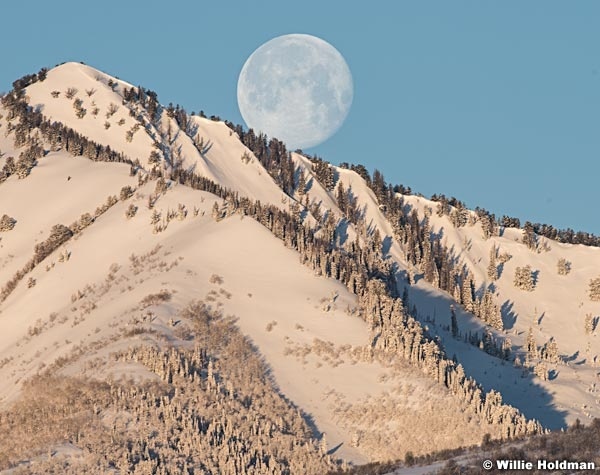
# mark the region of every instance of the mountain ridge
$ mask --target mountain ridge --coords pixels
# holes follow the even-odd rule
[[[448,311],[451,302],[448,295],[437,290],[426,282],[420,268],[422,263],[415,262],[411,264],[411,259],[407,257],[406,251],[412,252],[411,247],[407,242],[403,242],[402,234],[403,230],[403,225],[399,222],[397,230],[390,221],[390,209],[397,206],[393,204],[389,205],[381,204],[382,198],[384,192],[380,186],[378,193],[376,187],[369,187],[365,181],[359,175],[352,171],[334,167],[327,165],[323,167],[317,162],[310,161],[298,154],[293,154],[289,157],[285,154],[285,149],[278,146],[276,141],[274,146],[272,156],[284,163],[282,170],[290,170],[289,165],[290,162],[294,164],[294,176],[291,185],[289,176],[283,176],[263,167],[260,160],[257,155],[261,156],[260,145],[261,140],[266,142],[264,138],[259,140],[258,153],[254,153],[247,147],[239,145],[233,148],[228,144],[236,139],[240,135],[224,125],[201,118],[187,117],[186,121],[194,125],[198,125],[198,130],[203,131],[206,137],[214,140],[203,143],[204,136],[191,138],[187,133],[190,129],[186,127],[185,130],[179,128],[179,123],[168,114],[178,114],[178,110],[168,110],[157,108],[160,117],[157,123],[162,125],[162,130],[152,124],[147,111],[138,110],[136,105],[132,105],[129,110],[137,112],[137,116],[135,120],[131,120],[136,114],[124,116],[115,116],[130,122],[122,125],[128,125],[133,123],[133,126],[126,130],[130,131],[134,128],[136,123],[140,124],[141,129],[143,121],[144,130],[149,130],[148,137],[150,137],[150,132],[155,133],[162,138],[158,146],[150,145],[147,150],[142,146],[145,142],[145,138],[141,143],[137,130],[133,135],[131,142],[127,141],[128,135],[120,125],[119,136],[123,130],[124,139],[119,139],[119,143],[123,142],[121,153],[133,146],[140,147],[140,151],[136,151],[135,159],[139,162],[136,162],[130,159],[128,165],[133,176],[129,176],[125,181],[122,176],[118,179],[119,185],[126,186],[134,186],[137,174],[138,188],[133,192],[139,195],[134,201],[139,204],[138,208],[142,208],[141,203],[147,198],[151,201],[154,194],[157,202],[161,203],[161,213],[162,215],[154,225],[154,231],[158,236],[165,232],[169,233],[177,224],[176,220],[167,218],[165,222],[164,215],[170,216],[170,210],[176,210],[180,203],[171,200],[170,195],[177,194],[177,196],[188,196],[188,191],[181,195],[184,188],[176,183],[182,180],[194,180],[193,175],[189,174],[197,170],[194,166],[199,167],[202,173],[206,171],[207,167],[212,174],[208,177],[218,178],[217,183],[233,191],[224,193],[227,197],[224,203],[221,199],[209,197],[209,194],[201,196],[206,200],[212,200],[213,205],[212,207],[203,201],[194,200],[194,205],[189,202],[184,205],[184,211],[191,213],[192,208],[196,213],[196,209],[208,218],[209,214],[213,216],[221,226],[229,222],[234,214],[241,212],[241,217],[252,213],[251,209],[254,205],[244,202],[244,197],[249,195],[263,197],[265,203],[269,203],[273,208],[270,210],[267,208],[263,209],[267,216],[259,218],[259,222],[268,228],[282,239],[289,245],[298,247],[298,243],[294,244],[294,234],[290,233],[286,234],[285,229],[278,229],[274,224],[277,215],[273,211],[278,208],[283,213],[299,214],[309,227],[316,225],[314,233],[317,238],[327,242],[338,243],[335,245],[346,252],[351,248],[351,243],[356,242],[358,247],[356,247],[354,253],[357,249],[359,255],[370,247],[372,250],[366,253],[367,259],[362,265],[369,267],[373,266],[375,272],[374,276],[379,275],[379,279],[383,278],[383,282],[387,281],[388,289],[398,296],[402,294],[403,289],[408,289],[408,299],[412,300],[413,306],[416,302],[418,310],[416,317],[421,321],[424,326],[426,333],[431,333],[433,338],[440,342],[446,347],[456,349],[461,363],[467,363],[465,368],[472,373],[478,373],[485,387],[495,388],[498,385],[489,377],[485,376],[486,370],[493,368],[503,374],[508,378],[520,373],[522,369],[502,369],[505,365],[504,360],[500,359],[495,356],[484,356],[488,353],[477,350],[472,350],[477,354],[472,357],[465,353],[471,352],[472,345],[466,343],[462,344],[449,336],[444,323],[436,322],[436,318],[440,318],[444,315],[443,319],[450,323],[449,319],[450,315]],[[444,234],[445,229],[450,229],[449,219],[442,213],[437,220],[435,215],[426,209],[433,206],[433,202],[416,197],[401,196],[402,204],[401,209],[407,202],[409,207],[417,213],[416,221],[413,223],[421,222],[428,230],[424,235],[428,234],[429,230],[426,217],[431,218],[431,230],[433,233]],[[474,243],[478,243],[475,232],[482,233],[480,223],[475,223],[467,228],[463,226],[458,226],[455,231],[444,236],[444,238],[450,238],[450,245],[457,249],[461,249],[461,255],[471,258],[467,266],[478,272],[476,277],[477,282],[482,282],[484,279],[480,270],[474,263],[482,259],[481,252],[475,254],[471,257],[467,248],[461,240],[466,236]],[[31,92],[35,103],[34,108],[43,114],[44,110],[41,106],[45,106],[48,101],[52,104],[55,104],[55,100],[59,101],[61,97],[52,98],[52,92],[54,92],[55,83],[53,83],[53,71],[49,71],[47,78],[43,81],[37,82],[27,86],[27,95]],[[375,342],[380,341],[384,345],[378,349],[375,343],[375,350],[390,351],[390,345],[394,345],[398,344],[393,333],[385,335],[385,332],[388,324],[384,321],[374,321],[371,315],[367,312],[363,317],[371,328],[370,331]],[[329,254],[320,252],[321,253],[312,256],[300,247],[301,257],[312,264],[310,265],[321,274],[336,276],[341,277],[341,268],[334,271],[331,269],[337,265],[335,259],[338,254],[332,254],[333,260],[328,259],[322,260]],[[325,341],[318,338],[312,342],[299,340],[299,342],[291,346],[284,344],[282,351],[289,351],[293,354],[300,355],[309,350],[309,354],[316,352],[323,354],[332,354],[328,344],[323,347],[319,341]],[[60,110],[60,114],[64,114],[70,125],[77,127],[86,120],[92,124],[94,120],[101,121],[100,117],[94,119],[90,116],[85,115],[81,118],[75,116],[81,108],[92,107],[92,98],[96,96],[96,92],[89,96],[89,105],[82,100],[82,104],[78,104],[80,109],[74,106],[69,110],[64,107]],[[335,434],[337,429],[336,437],[341,437],[347,446],[354,445],[350,439],[354,437],[353,433],[348,433],[344,436],[339,430],[348,430],[343,428],[344,424],[338,421],[337,425],[327,421],[327,418],[322,415],[316,421],[329,427],[326,432]],[[466,331],[473,331],[485,329],[485,326],[480,323],[466,312],[459,309],[460,324],[461,332],[464,333],[466,339]],[[521,406],[525,408],[525,412],[532,412],[544,415],[552,412],[550,402],[543,402],[549,406],[536,409],[527,405],[523,400],[528,395],[526,387],[521,395],[515,395],[507,394],[508,398],[518,402],[517,407]],[[361,306],[372,308],[377,312],[381,314],[381,319],[385,319],[386,312],[390,309],[385,308],[393,301],[388,302],[387,297],[383,297],[367,302],[363,302]],[[113,222],[117,219],[114,214],[119,209],[121,217],[126,210],[125,203],[128,197],[118,202],[111,204],[105,217],[103,212],[95,220],[102,220],[111,218]],[[167,167],[172,167],[166,169],[168,183],[165,183],[159,168],[161,161],[154,163],[150,162],[151,151],[160,150],[163,154],[162,161],[168,164]],[[345,211],[339,208],[340,203],[340,198],[334,198],[334,193],[340,191],[340,183],[343,183],[345,190],[352,190],[352,193],[341,193],[342,202],[345,196],[355,203],[349,210],[347,203]],[[250,333],[256,341],[260,341],[264,336],[259,332],[257,327],[250,329],[245,322],[253,320],[251,319],[240,319],[240,326],[245,333]],[[71,168],[68,167],[60,172],[69,186],[73,183],[80,180],[79,175],[74,171],[70,173]],[[22,223],[28,221],[25,217],[25,211],[19,212],[18,208],[13,208],[10,214],[15,214],[17,221],[16,229],[5,235],[8,237],[21,227]],[[109,113],[110,105],[115,98],[107,92],[109,98],[100,102],[100,93],[98,93],[98,102],[96,102],[96,107],[102,107],[102,112]],[[45,162],[49,156],[39,157],[37,166],[31,168],[31,177],[27,177],[22,183],[26,183],[35,178],[39,166],[41,171]],[[79,84],[69,85],[69,81],[74,82],[71,76],[62,86],[61,95],[65,88],[75,87],[76,89],[91,90],[84,84]],[[581,273],[582,271],[580,266],[589,256],[582,257],[576,261],[570,254],[569,256],[574,263],[575,261],[574,272]],[[501,247],[509,247],[505,236],[493,237],[494,246],[498,244]],[[300,178],[300,173],[310,178],[303,190],[298,189],[296,184]],[[354,449],[354,455],[349,448],[349,452],[343,455],[356,461],[365,460],[364,455],[358,455]],[[289,187],[293,185],[292,193],[286,194],[270,175],[275,175],[282,185]],[[180,150],[180,157],[175,161],[171,155],[168,161],[165,153],[165,141],[168,146],[168,151],[175,156],[174,150]],[[2,278],[19,267],[17,266],[10,267],[5,264],[2,267]],[[330,296],[328,301],[325,297],[324,307],[336,307],[335,301],[339,298]],[[482,356],[492,362],[498,359],[498,363],[494,364],[478,365],[475,360],[481,360]],[[270,336],[277,333],[278,323],[273,324],[266,321],[267,327],[271,324],[271,329],[267,331]],[[6,189],[6,185],[10,185],[11,181],[16,188],[16,183],[21,183],[11,178],[5,181],[0,189],[0,193]],[[328,181],[328,175],[331,171],[334,179],[333,188],[329,182],[323,186],[319,181]],[[571,417],[581,416],[583,411],[570,408]],[[475,414],[479,413],[484,414],[489,408],[487,399],[485,412],[483,406],[475,409]],[[96,204],[89,203],[87,212],[93,212],[93,206],[100,205],[99,195],[96,199]],[[119,83],[116,89],[125,95],[126,83]],[[323,404],[312,406],[314,413],[323,412]],[[416,320],[412,321],[410,318],[404,320],[404,324],[417,325],[415,328],[420,327]],[[588,367],[584,375],[586,378],[593,377],[593,369]],[[258,345],[259,350],[264,353],[265,350],[269,345],[265,339],[265,343]],[[113,80],[104,75],[101,82],[103,85],[106,80],[106,87],[110,88],[107,84]],[[21,288],[17,291],[22,293],[31,290],[35,291],[37,285],[32,286],[29,290],[24,289],[21,284]],[[565,424],[558,418],[549,425],[558,426]],[[110,241],[110,236],[111,230],[106,230],[107,235],[103,238],[106,242]],[[427,293],[433,293],[436,299],[424,299]],[[593,394],[591,398],[587,398],[588,402],[587,407],[593,407]],[[329,327],[329,330],[324,334],[335,334],[335,327]],[[253,268],[260,267],[260,263],[258,262],[248,267],[248,271]],[[303,331],[291,326],[287,331],[294,332]],[[273,365],[277,358],[272,355],[268,359]],[[372,441],[370,450],[372,454],[377,453],[377,449],[373,447]],[[302,210],[301,204],[303,200],[308,203],[308,206]],[[555,245],[563,251],[569,248],[564,245]],[[68,218],[65,215],[66,224],[72,219],[76,219],[76,215]],[[153,213],[148,209],[146,214],[153,220]],[[403,281],[407,278],[411,281],[411,285],[407,286]],[[522,350],[515,348],[516,355],[522,355]],[[23,247],[17,249],[19,255],[24,254]],[[506,275],[500,277],[500,283],[507,280]],[[581,395],[577,395],[573,400],[582,401]],[[357,281],[349,286],[357,290]],[[590,271],[585,274],[585,276],[590,275],[594,267],[590,265]],[[474,288],[471,293],[473,297],[477,297],[477,293]],[[68,68],[80,68],[77,65],[69,64]],[[5,307],[2,313],[6,314],[11,307]],[[155,192],[151,193],[152,183],[155,183]],[[279,370],[279,380],[282,379],[283,370]],[[13,191],[9,186],[9,190],[5,196],[9,196]],[[507,236],[514,234],[511,230],[506,230]],[[247,249],[246,254],[252,254],[253,249]],[[205,261],[210,257],[205,255],[200,260]],[[41,99],[44,94],[48,95],[44,102]],[[124,99],[119,107],[126,107]],[[37,280],[43,281],[40,275],[36,274]],[[244,285],[242,282],[236,285],[238,289]],[[289,338],[289,335],[281,334],[285,343],[285,337]],[[124,172],[127,166],[122,164],[121,168]],[[162,188],[166,186],[165,190],[157,192],[158,188]],[[487,254],[489,242],[485,240]],[[16,295],[9,298],[14,302],[16,298]],[[364,337],[368,336],[368,332],[364,329]],[[335,420],[335,417],[328,416],[330,421]],[[174,168],[173,164],[177,161],[179,161],[178,165]],[[197,158],[195,160],[190,160],[190,155]],[[543,275],[547,272],[548,262],[546,262],[546,268]],[[390,323],[395,324],[390,314]],[[304,406],[309,405],[309,401],[304,401]],[[376,385],[376,381],[372,381],[370,386]],[[162,179],[165,185],[158,185]],[[183,216],[182,222],[185,222],[187,216]],[[519,336],[524,339],[521,335],[515,335],[515,341]],[[108,193],[118,193],[117,189]],[[536,381],[536,386],[544,386]],[[327,391],[327,387],[322,387],[322,391]],[[354,405],[358,404],[358,400],[354,399]],[[60,160],[68,161],[67,156]],[[502,334],[493,332],[494,335],[500,336]],[[494,396],[488,401],[491,405]],[[342,347],[347,343],[340,341]],[[188,269],[195,273],[199,270]],[[296,391],[296,395],[300,398],[299,391]],[[114,126],[112,124],[110,128],[104,130],[111,130]],[[212,245],[218,248],[218,242]],[[338,287],[338,296],[342,290]],[[375,291],[375,295],[381,291],[370,289]],[[7,300],[7,305],[11,305],[11,301]],[[266,313],[271,315],[275,312],[271,311]],[[546,389],[542,389],[541,395],[543,395]],[[149,158],[144,163],[144,156]],[[88,74],[86,81],[92,77]],[[50,77],[50,81],[47,85],[45,83]],[[365,441],[362,447],[369,444]],[[317,175],[325,173],[325,177]],[[37,188],[41,186],[41,184],[36,183]],[[171,127],[171,131],[169,134],[169,123]],[[107,168],[115,165],[110,165],[106,164]],[[253,318],[258,321],[258,315]],[[477,404],[477,398],[474,398],[475,404]],[[150,170],[143,170],[146,166]],[[313,181],[312,185],[309,185],[311,179]],[[367,262],[373,258],[374,262]],[[209,278],[205,274],[205,281]],[[133,223],[135,218],[128,222]],[[224,236],[220,239],[225,242]],[[181,248],[181,245],[179,245],[174,248]],[[347,303],[348,309],[352,306]],[[227,186],[231,184],[235,185],[233,187]],[[45,111],[50,113],[50,108]],[[441,243],[441,238],[436,241]],[[107,177],[107,181],[110,181],[110,177]],[[163,205],[161,199],[166,202]],[[470,216],[476,216],[472,212]],[[427,248],[421,246],[424,251]],[[340,252],[339,257],[344,256]],[[127,258],[123,254],[122,259]],[[255,279],[261,279],[258,275]],[[503,319],[506,319],[506,315],[503,315]],[[367,360],[373,356],[367,356]],[[307,366],[303,362],[301,366]],[[593,412],[597,411],[597,405]],[[343,447],[343,453],[347,447]],[[119,151],[118,146],[114,149]],[[209,149],[202,153],[205,148]],[[357,331],[350,334],[360,333]],[[312,201],[307,200],[309,196]],[[243,230],[247,229],[245,224]],[[549,251],[544,254],[553,253]],[[113,115],[118,114],[117,110]],[[152,144],[158,143],[155,140]],[[62,143],[59,147],[65,146]],[[102,189],[107,190],[103,185]],[[58,208],[63,209],[64,205]],[[357,219],[357,212],[360,217]],[[112,254],[108,253],[107,258]],[[502,275],[507,271],[503,270]],[[358,362],[353,363],[354,367]],[[114,135],[112,140],[116,140]],[[198,143],[194,143],[195,138]],[[198,146],[201,142],[203,146]],[[141,225],[136,226],[141,229]],[[511,236],[514,240],[516,236]],[[34,243],[30,241],[30,246]],[[364,374],[361,378],[366,378]],[[340,387],[340,382],[336,387]],[[77,97],[74,102],[76,105]],[[62,152],[58,151],[59,156]],[[480,230],[475,231],[476,227]],[[499,390],[502,394],[503,389]],[[212,171],[210,165],[213,165]],[[165,213],[165,204],[167,209]],[[510,249],[515,247],[511,245]],[[239,259],[244,258],[241,255]],[[295,322],[301,326],[301,323]],[[390,330],[394,332],[399,330]],[[378,330],[381,333],[377,335]],[[348,354],[346,358],[351,357]],[[526,377],[530,379],[531,375]],[[214,123],[215,127],[211,128]],[[356,306],[357,302],[352,305]],[[504,385],[508,386],[509,382]],[[114,225],[119,227],[122,225]],[[485,247],[482,245],[477,247]],[[33,319],[29,320],[33,323]],[[339,405],[339,401],[335,405]],[[417,314],[421,312],[420,316]],[[275,373],[277,376],[277,369]],[[535,431],[534,427],[531,428]]]

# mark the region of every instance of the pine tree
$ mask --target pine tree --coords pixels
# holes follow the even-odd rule
[[[528,265],[524,267],[517,267],[515,271],[514,280],[514,286],[522,290],[528,291],[532,291],[535,289],[535,285],[534,276],[530,266]]]
[[[5,214],[0,219],[0,232],[4,232],[9,231],[13,229],[17,221],[13,218]]]
[[[590,280],[589,287],[589,294],[590,300],[595,301],[600,301],[600,277],[596,277],[598,278],[592,279]]]
[[[306,178],[304,170],[300,170],[298,181],[297,190],[299,196],[303,196],[304,195],[306,191],[306,187],[307,183],[306,182]]]
[[[555,339],[551,338],[545,345],[544,350],[544,358],[553,363],[557,363],[559,358],[559,353],[558,346]]]
[[[130,204],[126,211],[125,216],[128,218],[126,219],[130,219],[134,217],[138,209],[138,208],[136,205],[132,204]]]
[[[502,343],[502,348],[501,346],[502,351],[502,355],[503,359],[507,360],[510,358],[510,354],[512,346],[512,342],[510,338],[505,338],[503,342]]]
[[[594,320],[591,313],[587,313],[585,317],[584,324],[585,332],[587,335],[591,335],[593,333],[594,329]]]
[[[544,381],[548,380],[549,375],[547,366],[544,362],[539,362],[539,363],[535,365],[534,372],[536,376],[540,377]]]
[[[471,272],[462,280],[461,291],[461,302],[467,311],[473,313],[475,309],[474,303],[473,286],[473,278]]]
[[[571,263],[564,258],[560,258],[557,263],[557,271],[559,275],[566,275],[570,272],[571,268]]]
[[[347,197],[345,191],[342,180],[338,184],[336,197],[338,206],[341,212],[345,215],[347,214],[347,208],[348,204],[346,200]]]
[[[494,328],[497,330],[502,331],[504,328],[501,312],[497,305],[493,305],[491,314],[489,320],[489,324]]]
[[[524,226],[522,241],[530,250],[535,250],[537,246],[537,242],[536,237],[532,223],[526,222]]]
[[[490,260],[489,264],[487,268],[487,272],[488,278],[492,281],[496,281],[498,278],[498,270],[496,262],[497,249],[496,249],[495,245],[493,245],[490,251]]]
[[[527,335],[526,346],[528,359],[536,358],[538,354],[537,345],[535,339],[533,335],[533,331],[532,327],[529,327],[528,336]]]
[[[480,217],[480,221],[484,240],[490,239],[488,238],[493,235],[493,222],[488,214],[485,214]]]

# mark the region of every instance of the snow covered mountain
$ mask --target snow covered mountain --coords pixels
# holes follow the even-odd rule
[[[495,226],[484,215],[417,196],[397,194],[378,173],[371,177],[360,167],[338,167],[294,153],[288,154],[283,145],[227,123],[187,114],[183,109],[161,106],[156,95],[82,64],[68,63],[18,80],[0,107],[0,404],[5,412],[0,421],[0,468],[63,465],[76,473],[83,466],[118,473],[137,470],[201,470],[211,473],[325,473],[344,463],[364,463],[480,443],[485,433],[497,438],[525,435],[600,416],[598,320],[600,313],[594,282],[600,275],[600,248],[554,242],[527,230]],[[43,393],[42,401],[62,407],[72,400],[73,386],[89,387],[93,397],[79,398],[72,411],[50,420],[32,445],[21,428],[38,427],[21,413],[47,414],[48,408],[31,396]]]

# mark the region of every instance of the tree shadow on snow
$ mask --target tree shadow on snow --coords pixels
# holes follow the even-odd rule
[[[450,306],[453,305],[457,311],[459,330],[463,335],[469,331],[483,334],[488,327],[480,320],[467,312],[447,294],[432,289],[411,285],[409,289],[409,309],[415,305],[418,311],[414,317],[429,328],[427,334],[439,341],[448,359],[455,353],[467,376],[474,378],[486,392],[493,389],[500,392],[504,403],[517,408],[529,419],[537,419],[545,428],[558,429],[567,427],[566,419],[567,413],[556,408],[551,394],[538,383],[539,379],[529,372],[523,372],[522,368],[516,368],[511,362],[489,354],[460,338],[453,338],[450,332]],[[506,301],[502,306],[502,315],[505,328],[513,328],[516,318],[512,302]],[[406,272],[400,270],[396,275],[399,289],[406,283]],[[503,333],[492,330],[493,334],[500,338],[506,338]],[[433,314],[438,322],[431,324]],[[557,372],[553,377],[559,377]]]
[[[343,441],[336,446],[327,451],[327,455],[333,455],[338,449],[342,447],[343,443]]]
[[[393,239],[389,236],[387,236],[383,239],[382,244],[382,253],[384,257],[388,256],[392,245]]]
[[[348,239],[348,231],[347,233],[349,223],[348,222],[345,218],[340,220],[336,229],[336,234],[339,240],[339,244],[340,246],[344,246]]]
[[[504,328],[507,330],[511,330],[516,322],[517,316],[515,312],[513,311],[514,303],[507,299],[501,306],[501,316],[503,323]]]

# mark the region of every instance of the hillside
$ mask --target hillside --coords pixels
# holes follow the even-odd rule
[[[67,466],[75,473],[83,468],[122,471],[172,466],[228,473],[321,473],[344,464],[393,459],[479,443],[487,432],[497,439],[541,431],[534,418],[549,429],[600,415],[596,363],[600,349],[594,329],[586,335],[583,317],[599,315],[598,304],[588,298],[588,284],[600,268],[600,249],[538,240],[534,251],[521,242],[521,230],[505,229],[485,238],[476,216],[458,228],[426,198],[394,194],[387,206],[376,182],[353,171],[285,152],[284,146],[214,120],[188,115],[183,109],[160,106],[155,95],[82,64],[66,63],[24,83],[4,98],[0,111],[0,217],[7,215],[0,241],[0,404],[6,412],[0,419],[12,448],[0,451],[0,467]],[[491,283],[504,329],[473,316],[481,310],[428,277],[424,235],[436,257],[443,245],[452,253],[455,269],[472,271],[472,300],[482,299],[483,285]],[[50,404],[66,405],[75,384],[89,389],[92,396],[73,411],[50,421],[33,447],[19,431],[36,422],[21,416],[36,391]],[[514,288],[515,267],[527,265],[538,271],[534,292]],[[491,247],[511,255],[492,284],[487,272]],[[157,407],[175,416],[161,419],[161,431],[150,434]],[[57,437],[54,429],[85,415],[85,422]],[[537,349],[553,337],[558,345],[558,356]],[[538,345],[525,362],[529,326]],[[559,257],[571,263],[567,276],[556,272]],[[495,343],[473,344],[487,330]],[[456,307],[457,332],[451,332],[451,304]],[[199,435],[213,448],[189,445]],[[116,446],[125,444],[131,452],[110,455]],[[183,459],[167,449],[177,446],[187,454]],[[156,401],[140,412],[139,399]],[[303,447],[294,453],[283,449],[291,443]],[[223,416],[231,410],[239,414],[239,421]],[[193,408],[193,400],[202,401],[204,412]],[[124,439],[109,436],[117,426]],[[415,245],[425,254],[415,259]],[[206,421],[183,425],[185,419]],[[257,426],[244,425],[257,417]],[[501,356],[495,348],[505,342]]]

